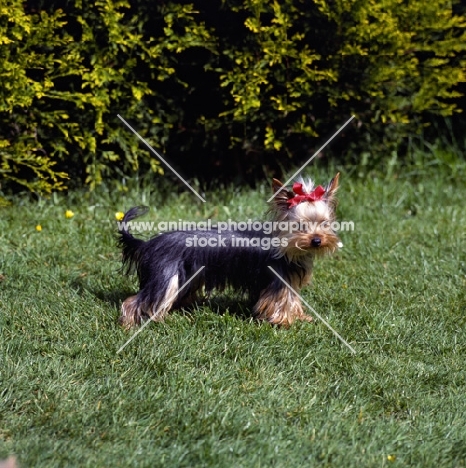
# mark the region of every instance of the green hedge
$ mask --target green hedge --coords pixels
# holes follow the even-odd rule
[[[94,186],[106,178],[120,180],[137,172],[163,173],[162,166],[121,123],[116,114],[123,114],[154,147],[164,150],[186,174],[221,176],[228,178],[253,176],[266,169],[305,159],[320,142],[354,113],[359,123],[341,137],[337,149],[351,153],[367,152],[381,161],[406,137],[416,133],[437,115],[449,116],[458,111],[458,84],[465,81],[466,18],[451,12],[451,1],[313,0],[254,0],[211,2],[98,0],[93,2],[72,1],[24,2],[20,0],[4,0],[0,9],[0,126],[1,178],[7,183],[19,184],[33,191],[46,193],[76,182]]]

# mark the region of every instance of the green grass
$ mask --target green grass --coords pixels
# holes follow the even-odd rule
[[[142,202],[153,206],[149,219],[259,218],[269,191],[265,186],[255,191],[226,190],[219,194],[208,194],[208,203],[203,207],[189,192],[181,194],[130,190],[124,199],[112,194],[72,194],[38,202],[20,197],[0,212],[0,272],[4,277],[0,284],[0,459],[15,453],[22,467],[83,466],[95,467],[216,466],[308,466],[353,467],[412,466],[427,467],[466,466],[466,370],[466,225],[464,171],[410,168],[398,169],[389,166],[386,171],[359,178],[358,168],[342,170],[339,219],[355,221],[355,231],[342,233],[344,248],[337,256],[317,262],[313,285],[304,291],[304,297],[358,352],[354,356],[322,323],[298,324],[287,331],[203,307],[191,315],[174,312],[164,324],[150,324],[118,355],[117,350],[133,334],[118,327],[119,303],[136,289],[135,279],[120,275],[119,252],[115,245],[114,212]],[[72,209],[76,216],[66,220],[65,209]]]

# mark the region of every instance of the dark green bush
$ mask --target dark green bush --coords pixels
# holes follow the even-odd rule
[[[69,175],[72,182],[94,185],[127,174],[163,171],[159,163],[122,124],[116,114],[122,114],[155,147],[163,150],[189,175],[230,178],[256,176],[261,172],[307,158],[319,144],[354,113],[358,124],[341,136],[334,149],[348,161],[352,154],[364,153],[379,161],[387,158],[405,137],[414,135],[436,116],[449,116],[458,111],[458,84],[465,81],[466,22],[458,9],[452,14],[451,2],[351,0],[274,0],[228,0],[213,2],[95,0],[91,2],[52,0],[42,3],[5,0],[0,8],[0,57],[2,61],[0,92],[0,145],[2,178],[36,191],[47,192],[65,187]]]
[[[137,139],[125,128],[117,117],[118,113],[137,123],[138,130],[151,144],[162,145],[168,140],[170,130],[181,112],[164,96],[158,94],[154,84],[169,79],[174,72],[170,56],[205,40],[208,36],[203,28],[194,24],[190,6],[173,5],[166,10],[164,35],[159,41],[145,40],[143,22],[131,14],[128,1],[99,0],[83,6],[80,1],[69,3],[66,11],[51,8],[52,1],[39,8],[28,4],[25,10],[21,0],[6,0],[6,4],[0,9],[1,74],[0,135],[0,147],[2,159],[1,173],[3,178],[42,193],[64,188],[69,174],[75,179],[91,185],[100,184],[104,178],[136,171],[141,164],[155,172],[162,172],[160,164],[146,148],[141,149]],[[185,26],[185,32],[175,36],[167,30],[174,18]],[[150,106],[146,100],[152,97]]]

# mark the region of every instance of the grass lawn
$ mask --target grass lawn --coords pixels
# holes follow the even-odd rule
[[[164,324],[150,324],[118,355],[117,350],[133,335],[117,326],[120,302],[136,290],[135,279],[120,275],[120,253],[116,247],[114,213],[139,203],[152,206],[146,220],[261,218],[269,192],[265,186],[255,191],[235,190],[207,194],[207,204],[202,204],[190,193],[160,195],[147,189],[131,190],[127,195],[74,193],[37,202],[22,197],[0,210],[0,459],[15,453],[21,467],[86,466],[90,467],[223,466],[245,467],[276,466],[380,467],[388,466],[450,467],[466,465],[466,251],[465,166],[456,171],[410,167],[384,170],[378,174],[359,178],[357,169],[342,169],[339,220],[354,220],[355,231],[341,233],[344,247],[336,256],[317,262],[312,286],[304,289],[304,298],[357,350],[354,356],[321,322],[297,324],[287,331],[229,314],[228,307],[239,308],[235,301],[220,300],[191,314],[174,312]],[[71,219],[64,217],[67,208],[75,213]]]

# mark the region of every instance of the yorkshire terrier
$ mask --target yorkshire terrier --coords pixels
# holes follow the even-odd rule
[[[295,182],[291,191],[275,178],[271,186],[275,195],[269,210],[272,220],[272,232],[228,230],[221,231],[221,243],[218,229],[185,231],[178,230],[161,233],[147,241],[135,238],[129,231],[127,223],[145,213],[147,209],[140,207],[131,208],[120,223],[119,240],[127,273],[136,270],[139,279],[140,291],[127,299],[122,304],[120,322],[126,329],[139,324],[146,318],[161,322],[170,310],[191,305],[197,301],[199,292],[204,290],[207,296],[213,291],[223,291],[229,287],[247,296],[255,302],[252,313],[253,317],[276,325],[289,326],[296,320],[312,321],[312,317],[304,313],[300,298],[294,291],[299,292],[311,279],[314,257],[335,252],[342,245],[331,224],[335,221],[336,197],[339,181],[339,172],[325,188],[321,186],[315,187],[312,180]],[[204,238],[204,247],[192,242],[194,238]]]

